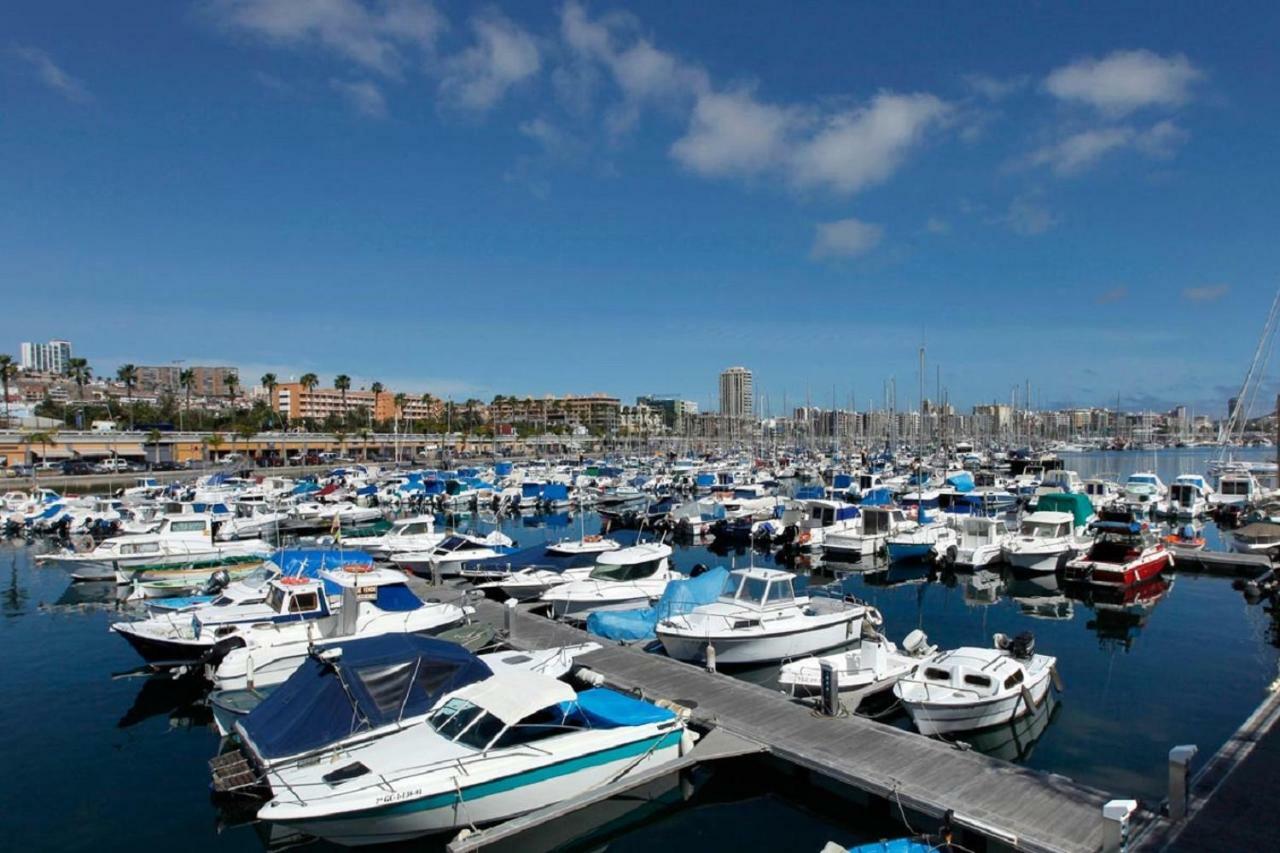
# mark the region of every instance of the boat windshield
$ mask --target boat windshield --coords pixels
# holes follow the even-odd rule
[[[405,536],[429,534],[433,532],[431,523],[425,522],[416,522],[403,525],[395,534]]]
[[[267,596],[267,605],[274,611],[278,613],[283,611],[283,607],[286,595],[284,589],[278,586],[272,586]]]
[[[759,605],[765,601],[765,597],[768,586],[768,580],[750,575],[735,576],[731,574],[726,580],[721,592],[721,597],[747,603]]]
[[[597,564],[588,577],[593,580],[630,581],[649,577],[657,571],[663,558],[658,558],[653,560],[630,564]]]
[[[1067,536],[1066,524],[1052,522],[1023,520],[1020,530],[1020,535],[1024,537],[1041,538],[1050,538]]]

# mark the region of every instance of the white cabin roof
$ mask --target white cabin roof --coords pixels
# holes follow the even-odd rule
[[[565,702],[574,702],[578,696],[570,686],[546,675],[517,669],[501,669],[488,678],[468,685],[451,694],[446,698],[460,698],[482,708],[508,725],[514,724],[539,710]]]

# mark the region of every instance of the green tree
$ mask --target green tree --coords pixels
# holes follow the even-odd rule
[[[119,366],[116,377],[125,387],[126,396],[130,402],[129,416],[130,420],[130,430],[134,428],[136,409],[136,402],[133,398],[133,390],[137,383],[138,374],[136,366],[130,363]]]
[[[225,442],[222,436],[215,432],[202,439],[202,444],[204,444],[208,452],[208,461],[216,461],[216,455]]]
[[[227,390],[233,417],[235,408],[237,392],[239,385],[239,379],[236,373],[228,371],[223,378],[223,382]]]
[[[260,383],[267,393],[268,409],[273,410],[277,407],[276,390],[278,386],[278,382],[276,374],[269,372],[261,376]]]
[[[48,430],[34,431],[24,435],[22,441],[30,446],[37,444],[41,445],[41,462],[47,457],[47,445],[56,441],[57,429],[50,429]]]
[[[256,425],[251,422],[246,420],[238,424],[235,428],[234,435],[246,444],[256,436],[258,432]],[[248,450],[246,445],[246,455]]]
[[[347,399],[347,393],[351,386],[351,378],[345,374],[339,374],[334,381],[334,388],[340,392],[341,402],[341,416],[345,424],[348,418]]]
[[[184,401],[183,416],[180,420],[180,427],[185,431],[185,415],[190,409],[192,392],[195,385],[196,377],[194,369],[189,368],[180,370],[178,382],[184,393]]]
[[[17,369],[12,356],[8,354],[0,354],[0,383],[2,387],[4,398],[4,407],[5,427],[8,428],[10,414],[9,397],[10,381],[15,377]]]
[[[339,456],[345,456],[345,448],[348,437],[348,433],[343,429],[339,428],[334,430],[333,435],[339,446]]]
[[[79,357],[73,357],[68,360],[68,374],[76,384],[78,391],[78,397],[82,402],[84,399],[84,386],[92,379],[91,369],[86,359]]]
[[[433,407],[436,401],[436,399],[429,393],[424,393],[421,397],[421,401],[426,409],[428,425],[428,429],[430,429],[430,424],[434,422],[433,411]]]
[[[151,446],[154,450],[153,457],[150,461],[154,464],[159,461],[159,447],[162,437],[162,433],[157,429],[154,428],[148,431],[146,439],[146,444]]]
[[[306,373],[300,378],[299,383],[308,394],[312,393],[319,383],[318,376],[314,373]],[[311,429],[310,418],[304,415],[303,419],[307,429]],[[304,457],[307,449],[304,442]]]
[[[363,427],[357,432],[363,444],[363,459],[366,463],[369,459],[369,441],[372,435],[372,431],[368,427]]]

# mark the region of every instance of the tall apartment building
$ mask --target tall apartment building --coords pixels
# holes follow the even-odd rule
[[[329,416],[368,410],[375,421],[393,420],[397,415],[394,392],[385,390],[377,394],[368,390],[349,390],[345,393],[335,388],[315,388],[308,390],[299,382],[285,382],[276,387],[275,398],[270,401],[273,410],[286,414],[290,420],[305,418],[321,420]],[[407,420],[424,420],[438,417],[443,409],[443,402],[435,398],[428,407],[416,393],[406,397],[400,417]],[[456,411],[461,412],[463,407],[457,406]]]
[[[25,371],[66,374],[69,368],[69,362],[72,356],[72,344],[67,340],[52,340],[46,343],[24,342],[20,343],[20,365]]]
[[[736,366],[727,369],[720,374],[720,414],[735,418],[751,418],[754,412],[753,374],[748,368]]]
[[[193,396],[208,397],[225,397],[228,392],[226,381],[227,375],[236,375],[237,381],[240,379],[237,368],[228,366],[139,365],[137,369],[137,390],[144,393],[168,391],[176,395],[184,395],[186,390],[181,387],[181,374],[183,370],[192,370],[194,383],[191,392]]]

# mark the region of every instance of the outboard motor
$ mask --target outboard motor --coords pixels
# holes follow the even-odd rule
[[[1009,652],[1012,657],[1023,660],[1031,658],[1034,654],[1035,642],[1033,633],[1029,631],[1024,631],[1012,638],[999,633],[994,636],[995,645],[998,649]]]
[[[202,595],[217,595],[227,587],[231,581],[231,577],[226,569],[220,569],[212,574],[202,590]]]

